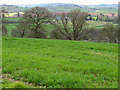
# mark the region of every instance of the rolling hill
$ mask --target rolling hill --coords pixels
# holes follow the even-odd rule
[[[6,9],[6,11],[10,13],[13,12],[23,12],[27,9],[29,8],[26,8],[13,5],[2,5],[1,4],[2,8]]]
[[[19,80],[23,82],[26,82],[31,83],[34,85],[44,86],[50,88],[102,88],[117,88],[118,86],[118,44],[100,43],[88,42],[78,41],[58,40],[37,39],[21,38],[17,38],[3,37],[2,42],[2,71],[3,75],[7,75],[8,78],[11,78],[15,80]]]
[[[38,6],[46,8],[51,11],[54,12],[63,12],[70,11],[76,8],[78,8],[82,10],[80,11],[91,13],[116,13],[117,15],[118,11],[117,4],[107,4],[93,5],[80,5],[69,3],[46,3],[44,4],[35,4],[21,5],[2,5],[7,11],[12,12],[23,12],[24,10]]]

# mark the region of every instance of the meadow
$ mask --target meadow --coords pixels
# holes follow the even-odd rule
[[[32,83],[32,85],[43,86],[41,87],[68,88],[117,88],[118,86],[118,44],[102,43],[89,42],[81,41],[57,40],[48,39],[18,38],[6,37],[2,37],[2,59],[3,57],[2,64],[2,71],[3,75],[7,75],[8,78],[11,78],[15,80],[20,80],[21,82],[25,82]]]
[[[18,22],[20,18],[21,17],[17,17],[13,18],[7,18],[5,19],[11,22]]]
[[[12,35],[11,34],[12,30],[16,29],[16,26],[15,25],[19,24],[17,23],[9,23],[7,24],[6,24],[8,35],[9,36],[11,37]]]

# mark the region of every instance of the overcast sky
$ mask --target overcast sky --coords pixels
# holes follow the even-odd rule
[[[80,5],[82,4],[86,5],[90,5],[101,4],[116,4],[120,1],[118,0],[0,0],[0,4],[6,4],[13,5],[26,4],[36,4],[49,3],[72,3]]]

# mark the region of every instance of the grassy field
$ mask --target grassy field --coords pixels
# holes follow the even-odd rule
[[[18,23],[8,23],[10,24],[6,24],[7,28],[8,36],[12,36],[11,33],[13,29],[16,29],[16,26],[14,26]]]
[[[14,12],[10,13],[5,13],[5,17],[13,17],[18,15],[18,12]],[[21,13],[21,15],[25,13],[21,12],[19,12],[20,15]]]
[[[100,26],[102,26],[106,24],[106,22],[102,21],[87,21],[88,25],[88,27],[95,27],[93,28]]]
[[[20,18],[18,17],[14,17],[16,18],[6,18],[6,20],[14,22],[18,22]]]
[[[3,74],[7,74],[8,76],[7,77],[24,82],[32,83],[34,85],[39,85],[44,87],[65,88],[117,88],[118,84],[118,45],[116,44],[100,43],[89,42],[77,41],[57,40],[38,39],[18,38],[3,37],[2,41],[2,50],[3,66],[2,64],[3,69],[2,70]]]

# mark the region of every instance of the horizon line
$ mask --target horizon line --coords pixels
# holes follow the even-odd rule
[[[107,4],[107,3],[94,4],[82,4],[70,3],[63,3],[64,4],[70,4],[83,5],[96,5]],[[1,5],[33,5],[32,3],[28,4],[0,4]],[[35,5],[46,4],[55,4],[53,3],[42,3],[38,4],[34,4]],[[120,2],[116,3],[112,3],[114,4],[118,4]],[[57,2],[60,3],[62,4],[61,2]],[[110,5],[109,3],[108,5]]]

